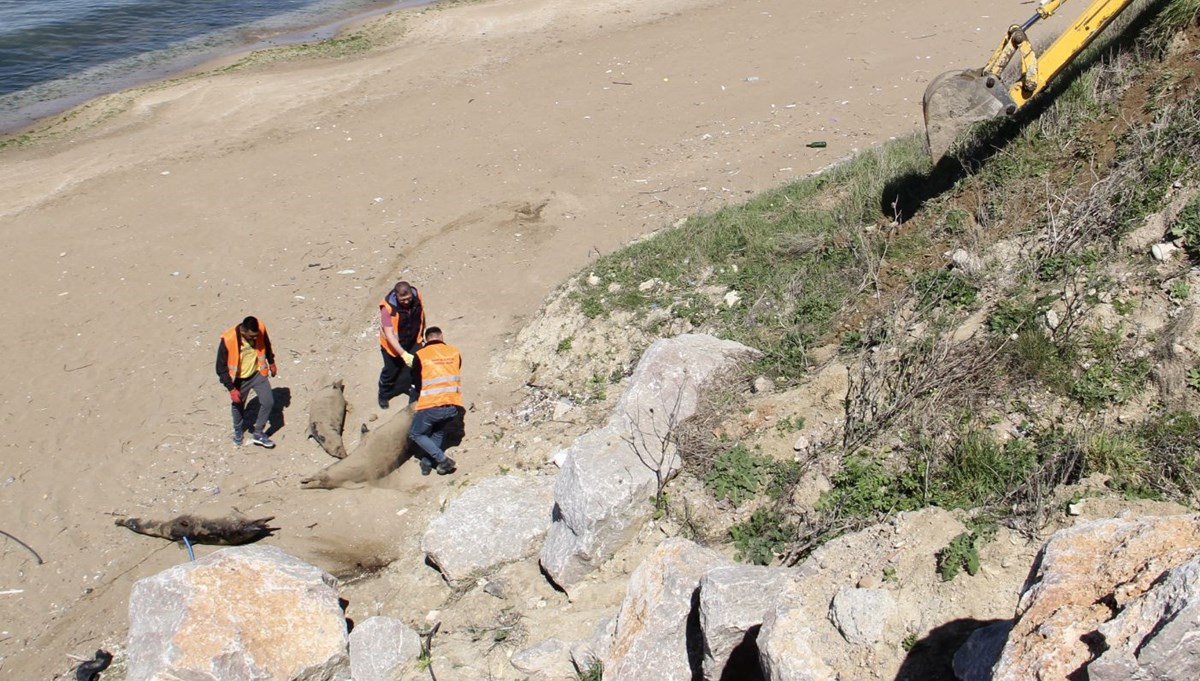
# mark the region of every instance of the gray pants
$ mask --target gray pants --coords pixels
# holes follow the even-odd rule
[[[235,384],[240,391],[242,399],[241,403],[231,403],[231,410],[234,436],[238,439],[245,430],[245,406],[249,399],[249,393],[252,389],[257,396],[258,408],[253,430],[253,434],[259,436],[264,435],[264,427],[274,407],[274,399],[271,386],[267,377],[257,372],[249,379],[239,379]]]

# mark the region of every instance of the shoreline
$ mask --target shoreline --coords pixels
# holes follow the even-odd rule
[[[0,151],[8,141],[52,127],[56,121],[70,118],[73,111],[101,99],[200,75],[237,63],[257,52],[280,50],[335,40],[368,26],[380,16],[395,12],[432,7],[446,0],[376,0],[374,8],[357,10],[352,14],[313,23],[302,23],[262,36],[257,36],[250,23],[230,30],[230,34],[242,37],[237,43],[213,51],[201,50],[166,59],[164,65],[143,68],[128,76],[104,79],[101,84],[78,93],[40,100],[33,104],[14,108],[11,120],[0,118]],[[25,92],[82,77],[86,69],[66,77],[0,96],[0,100],[19,97]],[[141,56],[169,53],[173,48],[148,51]]]

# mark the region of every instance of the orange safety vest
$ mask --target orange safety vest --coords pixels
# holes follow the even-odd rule
[[[385,309],[390,313],[391,323],[394,332],[399,336],[399,327],[400,315],[392,306],[388,299],[391,294],[390,290],[379,302],[379,308]],[[425,327],[423,299],[418,289],[412,288],[416,302],[421,306],[421,319],[419,325],[418,336],[417,340],[419,344],[423,338]],[[388,342],[386,337],[381,327],[379,335],[379,341],[381,346],[386,353],[393,357],[399,357]]]
[[[235,325],[223,333],[221,337],[227,352],[227,364],[231,379],[236,383],[240,367],[240,356],[241,344],[237,331],[239,325]],[[257,356],[258,372],[265,377],[269,374],[269,363],[266,357],[266,347],[267,329],[260,319],[259,326],[259,335],[255,342]]]
[[[461,386],[461,355],[456,347],[443,343],[434,343],[419,349],[416,355],[420,362],[421,383],[419,397],[414,406],[417,411],[446,405],[463,406]]]

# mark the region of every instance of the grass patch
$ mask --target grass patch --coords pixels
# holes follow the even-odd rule
[[[873,150],[831,170],[763,194],[742,205],[728,207],[709,215],[690,218],[683,224],[604,257],[589,267],[603,282],[573,294],[582,313],[595,319],[619,309],[644,313],[652,307],[670,309],[672,315],[688,319],[697,329],[763,349],[762,369],[784,375],[798,375],[807,365],[809,347],[830,333],[834,321],[862,289],[885,246],[877,232],[863,228],[888,221],[881,196],[890,177],[929,168],[921,143],[913,137]],[[737,293],[741,301],[730,307],[722,299],[729,290]]]

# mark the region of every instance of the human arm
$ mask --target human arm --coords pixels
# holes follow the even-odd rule
[[[269,372],[271,377],[275,377],[277,374],[277,369],[271,341],[265,327],[263,326],[262,335],[265,353],[269,366]]]
[[[419,356],[414,354],[410,365],[412,381],[409,396],[410,404],[414,402],[419,398],[421,385],[421,364]]]
[[[380,307],[380,329],[389,346],[396,355],[402,356],[406,353],[403,347],[402,347],[392,323],[392,314],[387,308],[382,305]]]
[[[234,390],[234,384],[228,368],[229,362],[228,351],[223,341],[218,341],[215,368],[218,379],[226,390]]]

